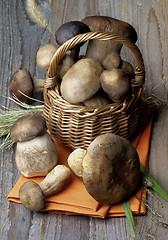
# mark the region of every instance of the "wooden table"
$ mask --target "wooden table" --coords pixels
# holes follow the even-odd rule
[[[122,0],[118,1],[112,0],[77,0],[54,0],[49,2],[42,0],[37,1],[38,5],[45,14],[50,26],[54,32],[62,23],[73,20],[80,20],[89,15],[106,15],[127,21],[134,26],[138,34],[138,40],[137,44],[142,52],[146,69],[146,79],[145,88],[146,96],[152,98],[157,103],[152,131],[149,158],[149,170],[152,175],[156,179],[166,192],[168,192],[168,109],[167,105],[168,95],[168,5],[168,0]],[[27,210],[20,204],[9,202],[6,198],[8,194],[15,184],[20,175],[16,167],[14,156],[15,148],[9,151],[3,149],[0,153],[0,201],[1,205],[0,210],[0,239],[5,240],[31,240],[29,239],[38,240],[54,240],[83,240],[88,239],[92,240],[123,239],[133,239],[129,225],[125,217],[103,219],[98,219],[85,216],[81,216],[51,215],[31,212]],[[33,77],[44,78],[46,73],[37,66],[36,61],[36,53],[39,47],[49,42],[54,42],[48,30],[38,26],[31,21],[29,19],[25,9],[25,1],[17,0],[1,0],[0,9],[0,63],[1,67],[0,76],[0,103],[5,106],[12,107],[15,105],[2,96],[9,96],[8,89],[8,81],[10,77],[18,68],[23,67],[28,68]],[[149,212],[144,216],[138,216],[134,217],[136,232],[136,239],[154,240],[152,239],[163,240],[168,239],[168,229],[153,221],[151,213]],[[148,200],[151,207],[166,218],[168,215],[168,204],[159,197],[163,207],[154,199],[148,196]],[[122,54],[131,62],[133,57],[125,49]]]

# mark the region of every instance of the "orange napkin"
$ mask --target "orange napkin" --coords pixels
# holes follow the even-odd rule
[[[99,203],[90,196],[86,190],[82,180],[77,177],[72,173],[71,180],[66,188],[62,191],[56,194],[45,199],[46,201],[46,205],[44,211],[49,211],[50,213],[54,213],[74,215],[85,215],[102,218],[108,217],[121,216],[125,216],[122,204],[118,204],[112,206]],[[148,154],[150,138],[151,127],[152,121],[152,108],[146,105],[143,108],[144,115],[141,128],[138,135],[132,142],[138,153],[140,158],[140,161],[143,167],[147,168],[148,164]],[[8,200],[20,203],[18,193],[21,186],[25,181],[32,180],[39,183],[45,178],[43,177],[26,178],[21,176],[16,184],[9,194],[7,198]],[[72,150],[66,147],[59,142],[55,140],[56,148],[57,146],[58,154],[59,164],[63,164],[67,165],[67,159]],[[133,196],[130,199],[130,204],[133,214],[145,214],[145,209],[144,205]],[[146,198],[146,193],[141,189],[137,194],[141,200]]]

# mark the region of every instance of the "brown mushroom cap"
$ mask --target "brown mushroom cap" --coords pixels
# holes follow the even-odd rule
[[[79,34],[85,33],[90,31],[87,25],[80,21],[72,21],[65,23],[59,27],[55,33],[56,40],[59,45],[61,45],[66,42],[66,41]],[[84,44],[85,43],[79,43],[80,46]]]
[[[110,53],[103,59],[102,64],[104,68],[109,70],[113,68],[119,68],[121,62],[121,58],[119,54],[115,52],[112,52]]]
[[[112,33],[116,35],[122,35],[126,37],[133,42],[136,42],[137,38],[137,35],[135,29],[129,24],[123,21],[109,17],[103,16],[91,16],[83,19],[82,22],[84,22],[89,27],[91,31],[96,32],[94,31],[108,32]],[[93,39],[89,41],[86,52],[86,57],[93,57],[101,62],[111,51],[115,52],[120,53],[123,44],[122,43],[118,41],[114,41],[113,39],[109,40],[101,40]]]
[[[87,150],[86,154],[83,159],[82,165],[83,169],[83,180],[86,188],[90,195],[95,199],[100,202],[107,204],[114,204],[122,201],[129,197],[136,190],[139,185],[140,179],[140,164],[138,155],[135,149],[129,141],[123,138],[111,133],[107,133],[99,136],[90,144]]]
[[[10,135],[13,141],[16,142],[21,142],[30,140],[34,138],[43,134],[46,130],[46,123],[44,118],[41,114],[35,113],[29,113],[31,114],[27,114],[15,121],[15,122],[11,128],[10,129]]]
[[[37,63],[39,66],[40,67],[45,70],[48,70],[48,68],[50,64],[51,60],[58,48],[56,45],[51,44],[47,44],[43,46],[37,51],[36,59]]]
[[[93,58],[84,58],[86,59],[81,59],[79,60],[67,71],[62,80],[60,89],[63,97],[66,100],[70,103],[75,104],[81,103],[90,98],[101,88],[100,81],[100,76],[103,69],[102,65],[95,59]]]
[[[88,26],[91,31],[97,31],[110,32],[115,34],[119,34],[124,36],[131,40],[131,41],[135,43],[137,40],[137,34],[135,30],[129,23],[113,18],[105,16],[89,16],[85,18],[81,21],[84,23]]]
[[[122,68],[125,73],[126,74],[130,76],[130,77],[134,76],[134,69],[132,65],[128,62],[123,60],[121,60],[121,64],[120,68],[121,66],[121,70]]]
[[[122,69],[118,69],[114,68],[112,69],[103,71],[100,77],[101,84],[103,89],[114,102],[118,102],[122,101],[125,96],[129,93],[129,79],[128,75],[126,75]]]
[[[94,95],[89,99],[88,98],[85,102],[84,100],[84,105],[88,107],[98,107],[110,104],[111,102],[106,93],[101,89],[101,90],[100,90]]]
[[[90,31],[87,25],[80,21],[71,21],[66,23],[65,23],[61,26],[58,29],[55,33],[56,40],[59,45],[61,45],[65,43],[65,42],[73,37],[77,36],[75,35],[86,33]],[[71,56],[75,62],[78,60],[78,59],[80,48],[84,43],[85,42],[82,42],[74,46],[71,50]]]
[[[24,183],[19,190],[19,197],[21,202],[25,207],[31,211],[39,211],[43,209],[45,204],[44,199],[44,195],[39,185],[36,183],[32,181],[28,181]]]
[[[27,69],[23,68],[24,69],[18,69],[11,77],[8,84],[9,91],[12,96],[14,94],[19,100],[23,102],[28,103],[30,102],[30,99],[25,96],[23,94],[27,95],[27,96],[32,97],[34,88],[33,84],[33,80],[30,73]],[[23,93],[22,95],[19,91],[20,91]]]

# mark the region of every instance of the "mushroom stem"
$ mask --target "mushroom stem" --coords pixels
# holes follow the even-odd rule
[[[70,177],[71,173],[70,169],[68,168],[64,165],[57,165],[53,170],[49,172],[43,181],[39,185],[42,190],[45,197],[52,195],[60,191],[66,184]]]
[[[75,62],[79,61],[78,60],[80,49],[79,45],[78,47],[77,45],[75,49],[74,47],[71,51],[70,55],[71,57],[74,61]]]
[[[33,81],[34,88],[34,92],[42,92],[44,88],[44,85],[45,79],[40,79],[34,78]]]

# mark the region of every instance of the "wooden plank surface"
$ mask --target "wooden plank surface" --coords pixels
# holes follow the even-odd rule
[[[167,66],[168,58],[168,10],[168,0],[122,0],[118,1],[112,0],[95,0],[89,1],[77,0],[61,0],[46,1],[38,0],[38,5],[43,11],[48,20],[53,32],[63,23],[72,20],[80,20],[89,15],[106,15],[127,21],[134,26],[137,31],[139,38],[137,44],[141,50],[144,59],[146,71],[146,76],[145,91],[147,96],[152,96],[153,100],[159,103],[167,103],[168,91],[168,70]],[[50,239],[61,240],[69,239],[78,240],[105,240],[112,239],[116,240],[133,239],[128,223],[125,217],[104,219],[105,220],[82,216],[77,216],[53,215],[29,212],[22,205],[7,201],[6,197],[18,179],[20,175],[16,167],[14,156],[15,148],[9,151],[3,149],[0,153],[0,239],[5,240],[14,240],[18,239],[25,240],[46,240]],[[11,75],[17,69],[21,67],[26,67],[34,77],[45,77],[46,73],[39,68],[36,63],[36,53],[39,47],[49,42],[54,42],[47,29],[39,27],[30,21],[25,10],[25,1],[17,0],[1,0],[0,5],[0,63],[1,67],[0,78],[0,104],[13,107],[15,105],[2,96],[9,96],[7,85]],[[150,172],[168,193],[168,130],[167,126],[168,114],[168,108],[166,105],[161,107],[157,107],[152,132],[149,159]],[[164,240],[168,239],[168,229],[153,221],[150,211],[146,216],[134,216],[136,232],[135,239],[156,240]],[[168,204],[160,198],[162,206],[154,199],[148,196],[150,206],[166,218],[168,215]],[[124,49],[123,54],[128,60],[132,61],[132,56]]]

